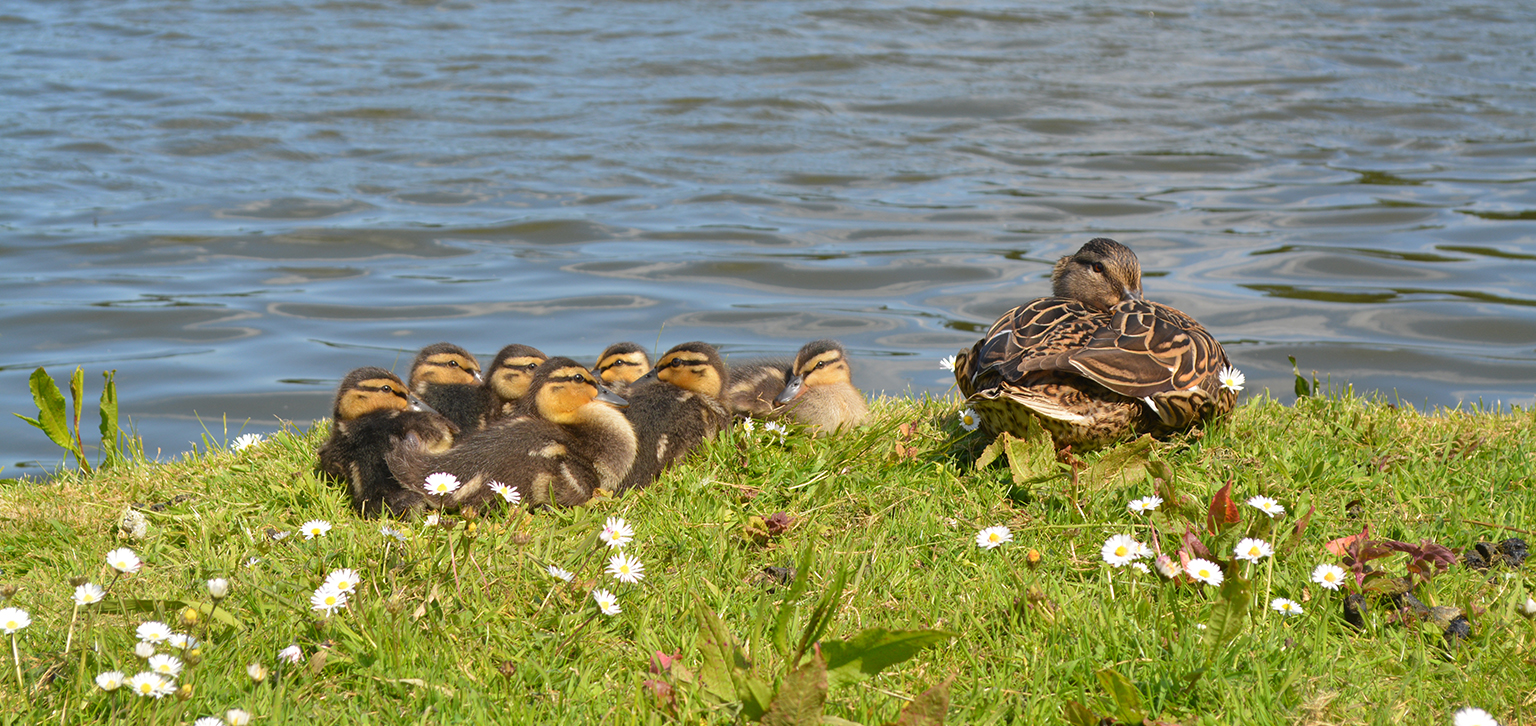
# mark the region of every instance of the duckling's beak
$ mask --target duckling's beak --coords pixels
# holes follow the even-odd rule
[[[603,402],[619,408],[625,408],[629,405],[626,399],[619,396],[611,390],[600,384],[598,386],[598,393],[594,400]]]
[[[795,375],[788,383],[782,393],[774,399],[774,403],[780,405],[785,404],[795,399],[803,391],[804,375]]]
[[[419,412],[423,411],[441,414],[423,401],[414,395],[411,395],[407,397],[410,405],[410,410]]]
[[[476,370],[472,373],[474,381],[478,384],[482,384],[484,381],[481,371]]]
[[[658,374],[657,369],[653,368],[630,384],[632,389],[644,384],[646,384],[658,380]]]

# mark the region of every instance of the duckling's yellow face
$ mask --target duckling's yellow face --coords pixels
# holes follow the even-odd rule
[[[650,368],[648,357],[644,351],[631,351],[627,352],[610,354],[598,362],[594,369],[606,384],[618,382],[631,383],[643,376]]]
[[[459,353],[445,352],[431,355],[420,361],[411,372],[411,389],[420,393],[423,386],[428,383],[439,384],[473,384],[481,381],[480,368],[476,361]]]
[[[578,366],[566,366],[551,372],[545,382],[537,391],[535,401],[539,415],[546,420],[555,423],[573,423],[579,419],[578,410],[591,402],[603,392],[596,378],[585,368]]]
[[[336,405],[335,415],[338,420],[349,421],[365,415],[381,411],[398,410],[402,411],[410,408],[410,402],[405,388],[397,378],[371,378],[360,381],[342,393]]]
[[[719,399],[724,383],[720,371],[710,357],[700,352],[690,350],[670,351],[656,365],[657,378],[684,389]]]
[[[504,402],[516,401],[526,395],[533,380],[533,371],[543,363],[543,359],[531,356],[507,358],[498,365],[491,375],[489,384],[498,398]]]
[[[795,373],[802,378],[804,386],[816,386],[851,382],[851,370],[842,352],[838,350],[830,350],[805,360]]]

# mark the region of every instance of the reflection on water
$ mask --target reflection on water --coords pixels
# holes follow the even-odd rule
[[[732,356],[790,353],[812,337],[840,337],[856,360],[856,380],[871,392],[943,394],[951,383],[936,361],[973,341],[1000,312],[1048,290],[1050,262],[1094,236],[1115,236],[1142,256],[1148,296],[1194,314],[1222,340],[1255,389],[1290,390],[1290,363],[1418,404],[1533,402],[1536,382],[1536,98],[1525,91],[1536,67],[1527,47],[1536,9],[1519,3],[1227,3],[1156,8],[1079,3],[857,4],[812,0],[709,6],[686,2],[195,4],[157,0],[20,1],[0,10],[0,262],[0,408],[30,414],[29,371],[118,368],[123,407],[154,452],[176,453],[208,431],[266,430],[327,415],[334,382],[360,364],[402,368],[422,345],[450,339],[485,357],[512,341],[584,360],[623,338],[663,349],[683,340],[710,339]],[[0,443],[0,464],[60,458],[41,435],[12,418]]]

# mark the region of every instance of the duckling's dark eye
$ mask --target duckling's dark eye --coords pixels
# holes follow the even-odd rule
[[[394,393],[393,388],[387,384],[382,386],[381,391],[387,393]]]
[[[822,360],[824,361],[819,361],[813,370],[819,370],[823,368],[827,365],[828,361]]]
[[[460,363],[456,361],[451,360],[448,362],[450,366],[457,368],[461,368]]]

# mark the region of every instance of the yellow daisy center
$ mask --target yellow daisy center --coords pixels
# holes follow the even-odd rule
[[[1115,549],[1116,556],[1126,556],[1128,553],[1128,548],[1124,546],[1120,546]]]

